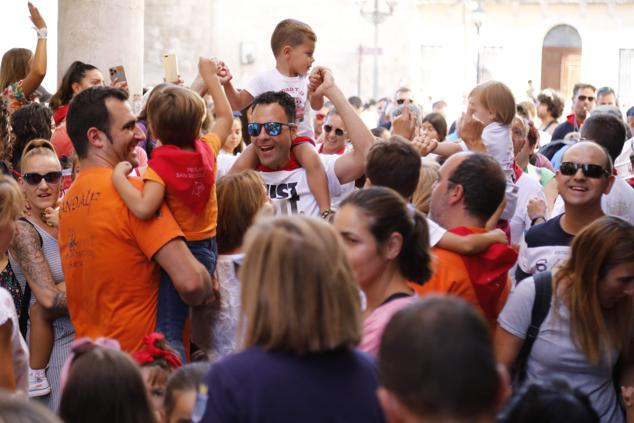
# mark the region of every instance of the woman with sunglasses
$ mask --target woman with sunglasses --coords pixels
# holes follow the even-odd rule
[[[495,338],[497,360],[509,369],[515,362],[525,341],[529,327],[533,325],[532,312],[534,302],[540,300],[549,306],[537,333],[523,368],[528,383],[556,374],[566,378],[571,386],[588,395],[592,405],[604,423],[620,423],[625,421],[613,383],[625,392],[632,390],[626,387],[634,386],[634,340],[633,336],[634,312],[634,226],[617,217],[602,217],[590,224],[574,238],[569,259],[544,278],[529,279],[522,282],[510,295],[498,319],[499,325]],[[551,286],[551,291],[537,297],[538,288],[542,283]],[[613,371],[619,358],[624,366],[621,373]],[[627,421],[632,421],[632,411],[630,402]]]
[[[59,377],[62,365],[69,353],[74,331],[67,313],[65,286],[57,238],[57,227],[48,225],[45,210],[56,206],[60,194],[61,166],[52,144],[45,140],[33,140],[25,147],[21,162],[22,175],[19,182],[25,196],[31,206],[30,216],[21,218],[18,222],[18,231],[9,249],[11,265],[19,282],[30,290],[26,297],[33,293],[35,297],[30,299],[30,359],[29,384],[30,396],[42,396],[52,393],[48,400],[48,406],[55,410],[59,401]],[[29,301],[25,298],[23,304],[28,305]]]
[[[348,141],[348,135],[343,121],[338,113],[333,109],[328,115],[323,126],[323,142],[319,145],[318,150],[319,154],[336,155],[345,154]]]

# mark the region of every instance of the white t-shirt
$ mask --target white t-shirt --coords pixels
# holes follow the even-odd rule
[[[612,381],[612,370],[618,354],[617,350],[602,354],[598,365],[591,364],[581,350],[575,345],[570,332],[570,311],[562,302],[556,316],[553,307],[556,305],[551,302],[551,309],[540,327],[527,361],[526,370],[527,382],[538,381],[555,374],[565,377],[572,388],[577,388],[587,395],[593,407],[598,412],[601,423],[620,423],[624,420],[618,405]],[[524,339],[531,322],[531,312],[535,296],[535,281],[531,278],[523,281],[511,292],[503,309],[498,318],[500,327],[516,337]]]
[[[623,179],[617,177],[610,191],[607,195],[603,195],[601,201],[602,210],[607,215],[619,217],[634,225],[634,189]],[[559,194],[555,202],[551,216],[555,216],[564,212],[564,201]]]
[[[296,112],[296,120],[295,122],[298,126],[298,136],[307,136],[314,140],[314,135],[312,109],[308,100],[308,80],[307,75],[302,75],[295,77],[289,77],[282,74],[275,68],[257,74],[246,86],[245,90],[254,97],[268,91],[285,92],[292,96],[295,100]]]
[[[3,325],[10,321],[12,325],[11,334],[11,350],[13,358],[13,367],[16,380],[16,388],[24,393],[28,393],[28,371],[29,355],[27,346],[19,330],[19,324],[12,296],[6,289],[0,287],[0,325]]]
[[[447,230],[442,227],[434,221],[428,217],[426,219],[428,227],[430,247],[436,246],[447,231]]]
[[[240,155],[233,155],[226,153],[221,153],[217,157],[217,167],[216,180],[218,180],[225,176],[229,171],[236,161]]]
[[[634,148],[634,137],[626,141],[624,145],[621,153],[616,159],[614,165],[618,173],[618,177],[626,179],[634,176],[634,170],[631,163],[630,156]]]
[[[531,220],[528,215],[527,206],[530,199],[534,197],[538,197],[546,201],[546,198],[540,183],[527,174],[523,174],[516,183],[519,189],[518,194],[517,206],[513,215],[509,222],[511,235],[511,243],[516,244],[520,244],[523,239],[525,231],[531,227]]]
[[[492,122],[483,129],[482,136],[482,140],[486,147],[488,153],[495,158],[502,168],[505,171],[513,169],[514,156],[513,153],[513,146],[510,126],[504,125],[497,122]]]
[[[319,207],[308,185],[306,169],[300,167],[292,170],[268,171],[258,171],[266,186],[267,195],[274,205],[276,210],[276,214],[280,215],[301,214],[318,216],[320,211]],[[335,162],[341,156],[333,155],[319,155],[325,170],[328,182],[328,188],[332,199],[342,194],[343,186],[335,173]]]

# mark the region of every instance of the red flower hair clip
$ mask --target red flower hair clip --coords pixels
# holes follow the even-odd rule
[[[132,354],[133,359],[141,366],[155,363],[157,361],[162,360],[166,362],[172,370],[181,367],[182,363],[178,355],[169,348],[162,333],[155,332],[145,336],[143,340],[144,346],[142,349]]]

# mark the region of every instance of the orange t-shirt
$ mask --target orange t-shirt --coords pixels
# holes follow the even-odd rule
[[[217,170],[217,162],[216,158],[221,146],[220,140],[216,134],[212,133],[208,133],[202,139],[209,147],[213,153],[214,184],[211,188],[211,192],[206,206],[202,213],[198,214],[193,213],[190,208],[183,203],[170,189],[159,175],[150,167],[147,168],[142,179],[156,182],[166,187],[165,201],[170,209],[188,241],[195,241],[210,238],[216,236],[217,220],[217,199],[215,187],[215,177]]]
[[[137,350],[142,346],[142,338],[155,330],[160,270],[159,265],[151,258],[169,241],[183,235],[168,208],[162,205],[157,216],[147,220],[139,220],[128,209],[111,182],[112,168],[89,168],[81,170],[79,176],[63,199],[60,215],[59,242],[67,292],[68,309],[77,337],[110,337],[119,341],[123,350],[130,352]],[[141,190],[142,183],[139,179],[129,178],[131,182]]]
[[[435,257],[434,264],[434,274],[423,286],[411,283],[410,285],[420,296],[424,296],[436,293],[439,294],[449,294],[459,297],[473,305],[486,316],[477,296],[465,264],[460,254],[438,247],[432,249]],[[498,299],[495,312],[496,316],[500,313],[505,303],[510,291],[510,281],[507,275],[505,285]],[[487,319],[491,328],[494,329],[497,323],[495,319]],[[473,232],[485,232],[483,230]]]

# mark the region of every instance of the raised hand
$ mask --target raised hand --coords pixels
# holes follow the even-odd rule
[[[402,110],[401,114],[393,120],[392,125],[392,130],[393,134],[402,136],[409,140],[413,140],[416,127],[416,116],[412,114],[406,105]]]
[[[311,72],[311,76],[317,85],[314,87],[313,94],[320,96],[324,96],[329,89],[335,86],[334,78],[330,69],[323,67],[317,67]]]
[[[30,18],[32,22],[37,29],[45,28],[46,24],[37,7],[36,7],[30,2],[29,1],[28,5],[30,16]]]
[[[422,157],[426,156],[431,153],[436,149],[438,145],[438,141],[429,137],[420,136],[416,136],[412,141],[412,145],[418,152]]]
[[[229,70],[227,66],[223,61],[219,61],[217,64],[217,73],[216,73],[219,79],[219,81],[223,86],[231,81],[233,77]]]

